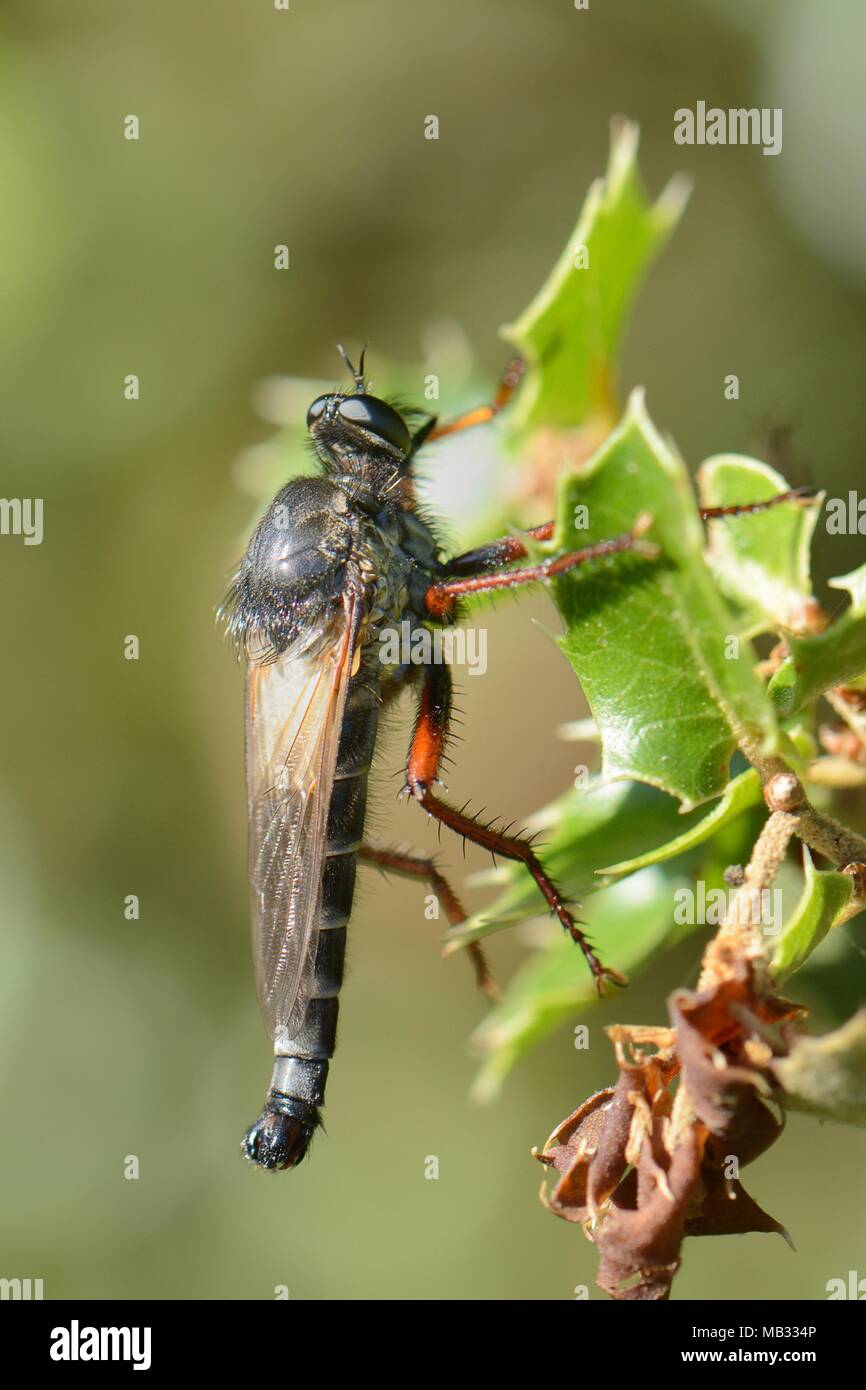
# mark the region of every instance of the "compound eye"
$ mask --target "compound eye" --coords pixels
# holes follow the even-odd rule
[[[361,394],[356,394],[347,397],[341,402],[338,411],[340,417],[345,420],[361,427],[368,432],[380,438],[402,453],[408,453],[411,443],[409,432],[405,422],[398,412],[386,403],[372,396]]]
[[[306,420],[307,428],[311,429],[313,424],[320,419],[326,407],[329,397],[322,396],[313,401],[308,410]]]

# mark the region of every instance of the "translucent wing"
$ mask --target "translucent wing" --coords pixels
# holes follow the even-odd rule
[[[350,600],[320,640],[292,646],[273,662],[249,664],[247,683],[246,732],[252,938],[259,1003],[268,1032],[274,1040],[293,1037],[301,1024],[315,962],[327,820],[348,684],[352,668],[356,630],[354,605]]]

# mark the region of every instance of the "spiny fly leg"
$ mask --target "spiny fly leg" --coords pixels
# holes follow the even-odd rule
[[[529,841],[504,833],[445,803],[428,790],[417,795],[420,804],[432,817],[464,838],[496,855],[523,863],[528,870],[563,927],[580,948],[592,973],[598,993],[602,995],[607,981],[624,987],[629,981],[619,972],[603,965],[585,934],[566,905],[561,895],[541,865]]]
[[[529,552],[524,537],[535,542],[551,541],[555,530],[555,523],[552,519],[517,535],[503,537],[452,558],[442,566],[442,573],[446,578],[479,577],[490,571],[527,557]],[[699,514],[703,520],[721,519],[763,511],[785,502],[796,502],[808,505],[815,502],[818,494],[812,488],[802,487],[781,493],[759,502],[737,504],[721,507],[699,508]],[[516,583],[531,582],[535,579],[549,577],[551,572],[558,573],[598,554],[594,546],[546,563],[548,567],[538,566],[534,571],[512,572]],[[628,535],[601,543],[601,554],[609,554],[615,549],[635,549],[628,539],[639,535],[649,522],[644,515]]]
[[[404,791],[417,798],[418,787],[431,788],[439,782],[438,776],[448,739],[452,716],[453,683],[450,669],[445,663],[427,666],[424,670],[423,682],[407,760]]]
[[[622,985],[627,983],[625,977],[603,965],[535,854],[530,842],[494,828],[440,800],[431,790],[446,739],[451,699],[451,678],[447,666],[432,666],[427,669],[407,762],[406,783],[410,792],[428,814],[456,833],[494,854],[523,863],[533,877],[552,910],[584,954],[600,994],[606,981]]]
[[[386,873],[391,872],[403,877],[426,880],[441,903],[451,927],[456,928],[466,921],[467,915],[456,893],[431,857],[403,850],[382,849],[362,844],[359,853],[360,860],[377,866]],[[489,969],[483,950],[478,942],[472,942],[466,947],[473,966],[478,989],[492,1002],[499,1002],[502,996]]]
[[[502,588],[509,588],[548,580],[590,561],[606,558],[617,553],[630,552],[654,559],[659,553],[658,547],[641,539],[652,523],[652,517],[644,512],[637,519],[629,532],[521,569],[471,574],[464,577],[439,581],[430,586],[425,596],[429,616],[442,619],[450,614],[457,599],[462,596]]]
[[[759,512],[787,502],[795,502],[807,505],[817,502],[818,494],[816,489],[809,487],[801,487],[780,493],[762,501],[698,509],[702,520],[720,519]]]

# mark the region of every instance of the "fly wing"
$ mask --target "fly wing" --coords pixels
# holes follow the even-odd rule
[[[328,813],[348,685],[352,671],[356,635],[355,606],[350,599],[319,642],[291,646],[272,663],[251,663],[248,671],[246,727],[252,939],[259,1004],[271,1039],[291,1038],[301,1025],[315,963]]]

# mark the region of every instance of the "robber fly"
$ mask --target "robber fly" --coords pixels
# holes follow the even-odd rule
[[[599,988],[625,978],[603,965],[526,839],[499,831],[450,805],[437,794],[438,776],[448,735],[452,688],[448,665],[385,664],[380,633],[454,623],[463,595],[551,579],[577,565],[629,550],[648,553],[640,520],[629,533],[522,568],[508,568],[529,554],[524,540],[515,535],[444,561],[433,530],[416,506],[412,470],[421,445],[492,418],[504,407],[519,382],[523,364],[512,362],[494,401],[443,425],[431,416],[412,434],[401,412],[368,392],[362,355],[357,371],[340,348],[355,389],[322,394],[308,409],[307,425],[321,474],[293,479],[277,494],[255,531],[220,613],[246,659],[246,757],[252,938],[259,1005],[274,1048],[274,1067],[264,1109],[242,1139],[245,1157],[266,1169],[290,1169],[303,1159],[317,1127],[335,1041],[346,937],[358,859],[431,882],[453,926],[466,918],[458,899],[431,859],[366,847],[363,842],[367,782],[381,708],[411,681],[420,685],[417,714],[406,765],[405,788],[430,816],[473,843],[526,865],[550,907],[583,953]],[[479,985],[491,988],[478,944],[471,948]],[[552,539],[553,521],[524,533],[533,542]]]

